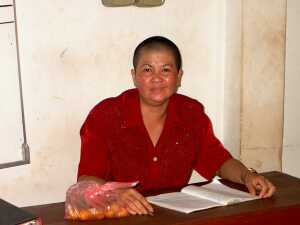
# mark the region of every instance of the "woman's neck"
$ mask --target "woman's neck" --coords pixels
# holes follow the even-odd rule
[[[166,104],[159,106],[152,106],[146,105],[141,103],[141,111],[144,124],[146,129],[153,144],[153,146],[156,146],[160,137],[162,133],[166,118],[167,114],[167,104]]]
[[[167,113],[167,109],[168,103],[157,106],[148,105],[142,102],[141,103],[141,111],[143,119],[147,121],[157,121],[155,122],[163,121],[165,120]]]

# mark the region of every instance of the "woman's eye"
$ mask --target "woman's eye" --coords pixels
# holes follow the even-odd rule
[[[152,70],[149,68],[144,68],[143,71],[146,72],[150,72]]]
[[[165,68],[164,67],[163,72],[169,72],[171,70],[169,68]]]

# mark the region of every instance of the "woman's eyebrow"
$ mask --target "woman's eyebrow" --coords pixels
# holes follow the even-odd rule
[[[174,67],[174,65],[172,64],[164,64],[163,67]]]
[[[143,67],[147,66],[148,67],[152,67],[152,65],[147,63],[140,65]]]

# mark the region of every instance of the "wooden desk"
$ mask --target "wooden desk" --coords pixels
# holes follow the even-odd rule
[[[205,225],[216,225],[251,224],[260,225],[258,224],[275,225],[284,224],[293,225],[300,224],[300,179],[278,172],[270,172],[263,174],[267,177],[276,185],[277,191],[272,198],[256,200],[228,206],[213,208],[188,214],[185,214],[170,210],[154,206],[155,212],[154,216],[131,216],[119,219],[105,219],[100,221],[80,222],[76,222],[68,221],[63,219],[64,213],[64,203],[56,203],[52,204],[28,207],[24,208],[24,209],[41,217],[45,225],[117,225]]]

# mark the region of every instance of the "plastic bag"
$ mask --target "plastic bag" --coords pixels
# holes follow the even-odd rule
[[[76,220],[99,220],[105,218],[116,218],[128,216],[129,214],[124,205],[120,202],[119,193],[116,189],[133,187],[138,183],[136,182],[125,183],[121,182],[109,182],[102,185],[94,181],[80,181],[69,188],[66,195],[65,208],[65,219]]]

